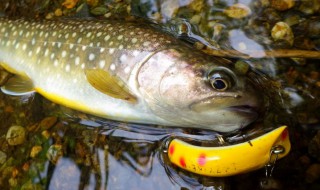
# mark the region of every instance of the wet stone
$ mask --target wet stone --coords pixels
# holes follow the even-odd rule
[[[245,74],[248,72],[250,67],[249,64],[243,61],[240,60],[236,62],[235,65],[235,69],[240,73],[244,75]]]
[[[58,163],[57,162],[63,155],[62,145],[54,144],[56,145],[51,145],[48,150],[46,154],[46,156],[48,159],[49,160],[54,164]]]
[[[287,42],[291,45],[292,45],[294,40],[294,36],[290,26],[284,22],[279,22],[275,24],[271,31],[271,35],[274,40],[277,41],[282,41],[282,40]]]
[[[275,8],[276,10],[283,11],[287,10],[291,8],[295,5],[295,0],[270,0],[270,3],[271,7]]]
[[[306,171],[306,177],[305,179],[307,183],[311,183],[319,179],[320,177],[320,164],[316,163],[317,164],[312,164]]]
[[[8,131],[6,135],[6,139],[9,145],[13,146],[18,145],[19,145],[25,142],[26,134],[25,129],[23,127],[19,126],[11,126]]]
[[[232,18],[239,19],[249,16],[251,13],[251,12],[250,8],[243,4],[238,3],[228,7],[224,10],[224,12],[227,16]]]
[[[308,152],[312,157],[317,158],[320,162],[320,131],[318,131],[318,133],[313,137],[308,146]]]
[[[45,130],[49,129],[56,124],[57,120],[57,117],[48,117],[44,119],[39,123],[41,124],[39,124],[42,129],[47,129]]]
[[[0,152],[0,164],[4,164],[7,159],[7,154],[5,152],[1,151]]]
[[[42,150],[42,147],[40,146],[33,146],[30,153],[30,157],[33,158],[37,156]]]

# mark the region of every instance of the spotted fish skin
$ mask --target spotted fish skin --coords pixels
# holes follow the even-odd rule
[[[26,76],[32,79],[36,90],[51,100],[69,107],[107,118],[134,121],[145,120],[142,118],[147,118],[145,122],[163,121],[145,111],[144,105],[133,105],[107,97],[105,94],[98,92],[89,85],[84,74],[84,69],[92,69],[99,68],[107,71],[121,78],[124,82],[128,82],[134,68],[141,62],[150,56],[153,52],[175,42],[173,38],[156,31],[152,28],[146,25],[134,23],[127,23],[107,21],[87,20],[34,20],[21,19],[13,20],[5,18],[0,18],[0,60],[3,67],[16,74]]]
[[[258,107],[259,101],[251,86],[247,86],[245,78],[234,73],[224,59],[212,58],[189,47],[173,37],[146,24],[131,22],[87,20],[36,20],[0,18],[0,65],[12,73],[30,79],[33,85],[34,90],[54,102],[81,111],[106,118],[124,121],[175,126],[208,128],[213,130],[225,132],[232,131],[252,122],[256,118],[256,114],[244,109],[228,109],[233,106],[244,105],[243,107]],[[94,83],[89,81],[86,74],[86,70],[101,70],[120,80],[129,90],[136,101],[128,101],[124,98],[111,97],[95,88]],[[231,78],[238,81],[229,82],[233,85],[227,92],[214,91],[206,79],[208,72],[217,67],[217,72],[221,71],[229,73]],[[218,99],[214,97],[223,97]],[[209,107],[209,111],[205,110]]]

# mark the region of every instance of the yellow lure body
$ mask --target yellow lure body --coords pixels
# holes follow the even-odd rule
[[[248,172],[257,169],[264,167],[270,160],[270,154],[272,147],[281,145],[284,149],[284,152],[278,155],[278,159],[285,156],[289,153],[291,146],[289,138],[288,131],[286,126],[282,126],[268,133],[249,141],[234,145],[217,147],[201,147],[192,145],[177,139],[171,141],[168,148],[168,152],[169,160],[174,164],[188,171],[202,175],[217,177],[222,177],[235,175]]]

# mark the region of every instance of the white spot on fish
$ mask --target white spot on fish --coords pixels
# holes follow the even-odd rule
[[[23,44],[22,49],[25,50],[26,50],[27,46],[26,44]]]
[[[87,47],[86,46],[82,46],[82,50],[85,51]]]
[[[125,67],[124,71],[127,75],[130,71],[130,67],[126,66],[128,67]]]
[[[124,54],[123,53],[120,57],[120,61],[123,63],[127,61],[127,56]]]
[[[115,50],[114,48],[110,48],[109,51],[110,54],[113,54]]]
[[[137,42],[137,38],[133,38],[131,41],[132,43],[136,43]]]
[[[114,71],[116,67],[115,64],[111,64],[110,67],[111,70]]]
[[[132,54],[135,56],[138,56],[139,55],[139,51],[135,50],[135,52],[134,50]]]
[[[74,46],[74,44],[70,44],[69,47],[71,50]]]
[[[41,49],[39,46],[38,46],[36,50],[36,54],[39,54]]]
[[[32,55],[32,51],[29,51],[28,56],[31,57]]]
[[[81,65],[82,70],[83,69],[85,68],[85,64],[83,62]]]
[[[105,60],[102,60],[99,62],[99,66],[101,69],[104,68],[106,61]]]
[[[81,43],[82,39],[81,36],[77,41],[77,43]]]
[[[120,50],[123,49],[123,45],[120,45],[119,48]]]
[[[123,35],[120,35],[116,38],[119,40],[121,40],[123,37]]]
[[[54,61],[54,65],[56,68],[59,64],[58,60],[56,58]]]
[[[72,37],[76,37],[77,33],[75,31],[72,35]]]
[[[95,56],[92,52],[89,56],[89,60],[92,61],[95,59]]]
[[[19,41],[15,46],[15,49],[18,49],[20,45]]]
[[[34,45],[35,43],[35,38],[32,38],[31,44]]]
[[[88,32],[86,36],[87,38],[91,37],[92,33],[90,32],[89,33]]]
[[[62,52],[62,57],[66,57],[67,53],[65,50],[63,51]]]
[[[75,65],[79,65],[80,63],[80,57],[76,57],[75,60]]]
[[[105,50],[105,48],[100,48],[100,53],[103,53]]]
[[[147,41],[143,43],[143,46],[149,46],[151,44],[149,43],[151,42]]]
[[[52,60],[54,59],[55,55],[53,52],[50,57]]]
[[[70,72],[70,65],[68,63],[65,68],[66,72]]]
[[[102,35],[102,32],[98,32],[96,36],[99,37]]]
[[[104,40],[107,41],[110,39],[110,35],[106,35],[108,36],[105,36]]]
[[[48,48],[47,50],[46,48],[45,53],[45,54],[43,55],[48,56],[49,52]]]

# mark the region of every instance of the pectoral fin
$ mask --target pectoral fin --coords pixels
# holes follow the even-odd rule
[[[137,101],[137,98],[133,95],[132,94],[122,81],[117,77],[112,75],[108,72],[100,69],[86,69],[85,72],[88,82],[96,89],[105,94],[114,98],[121,99],[134,103]]]
[[[33,83],[29,78],[16,75],[16,76],[11,77],[5,84],[5,85],[1,87],[1,91],[6,94],[16,96],[21,96],[30,94],[35,92],[34,88]]]

